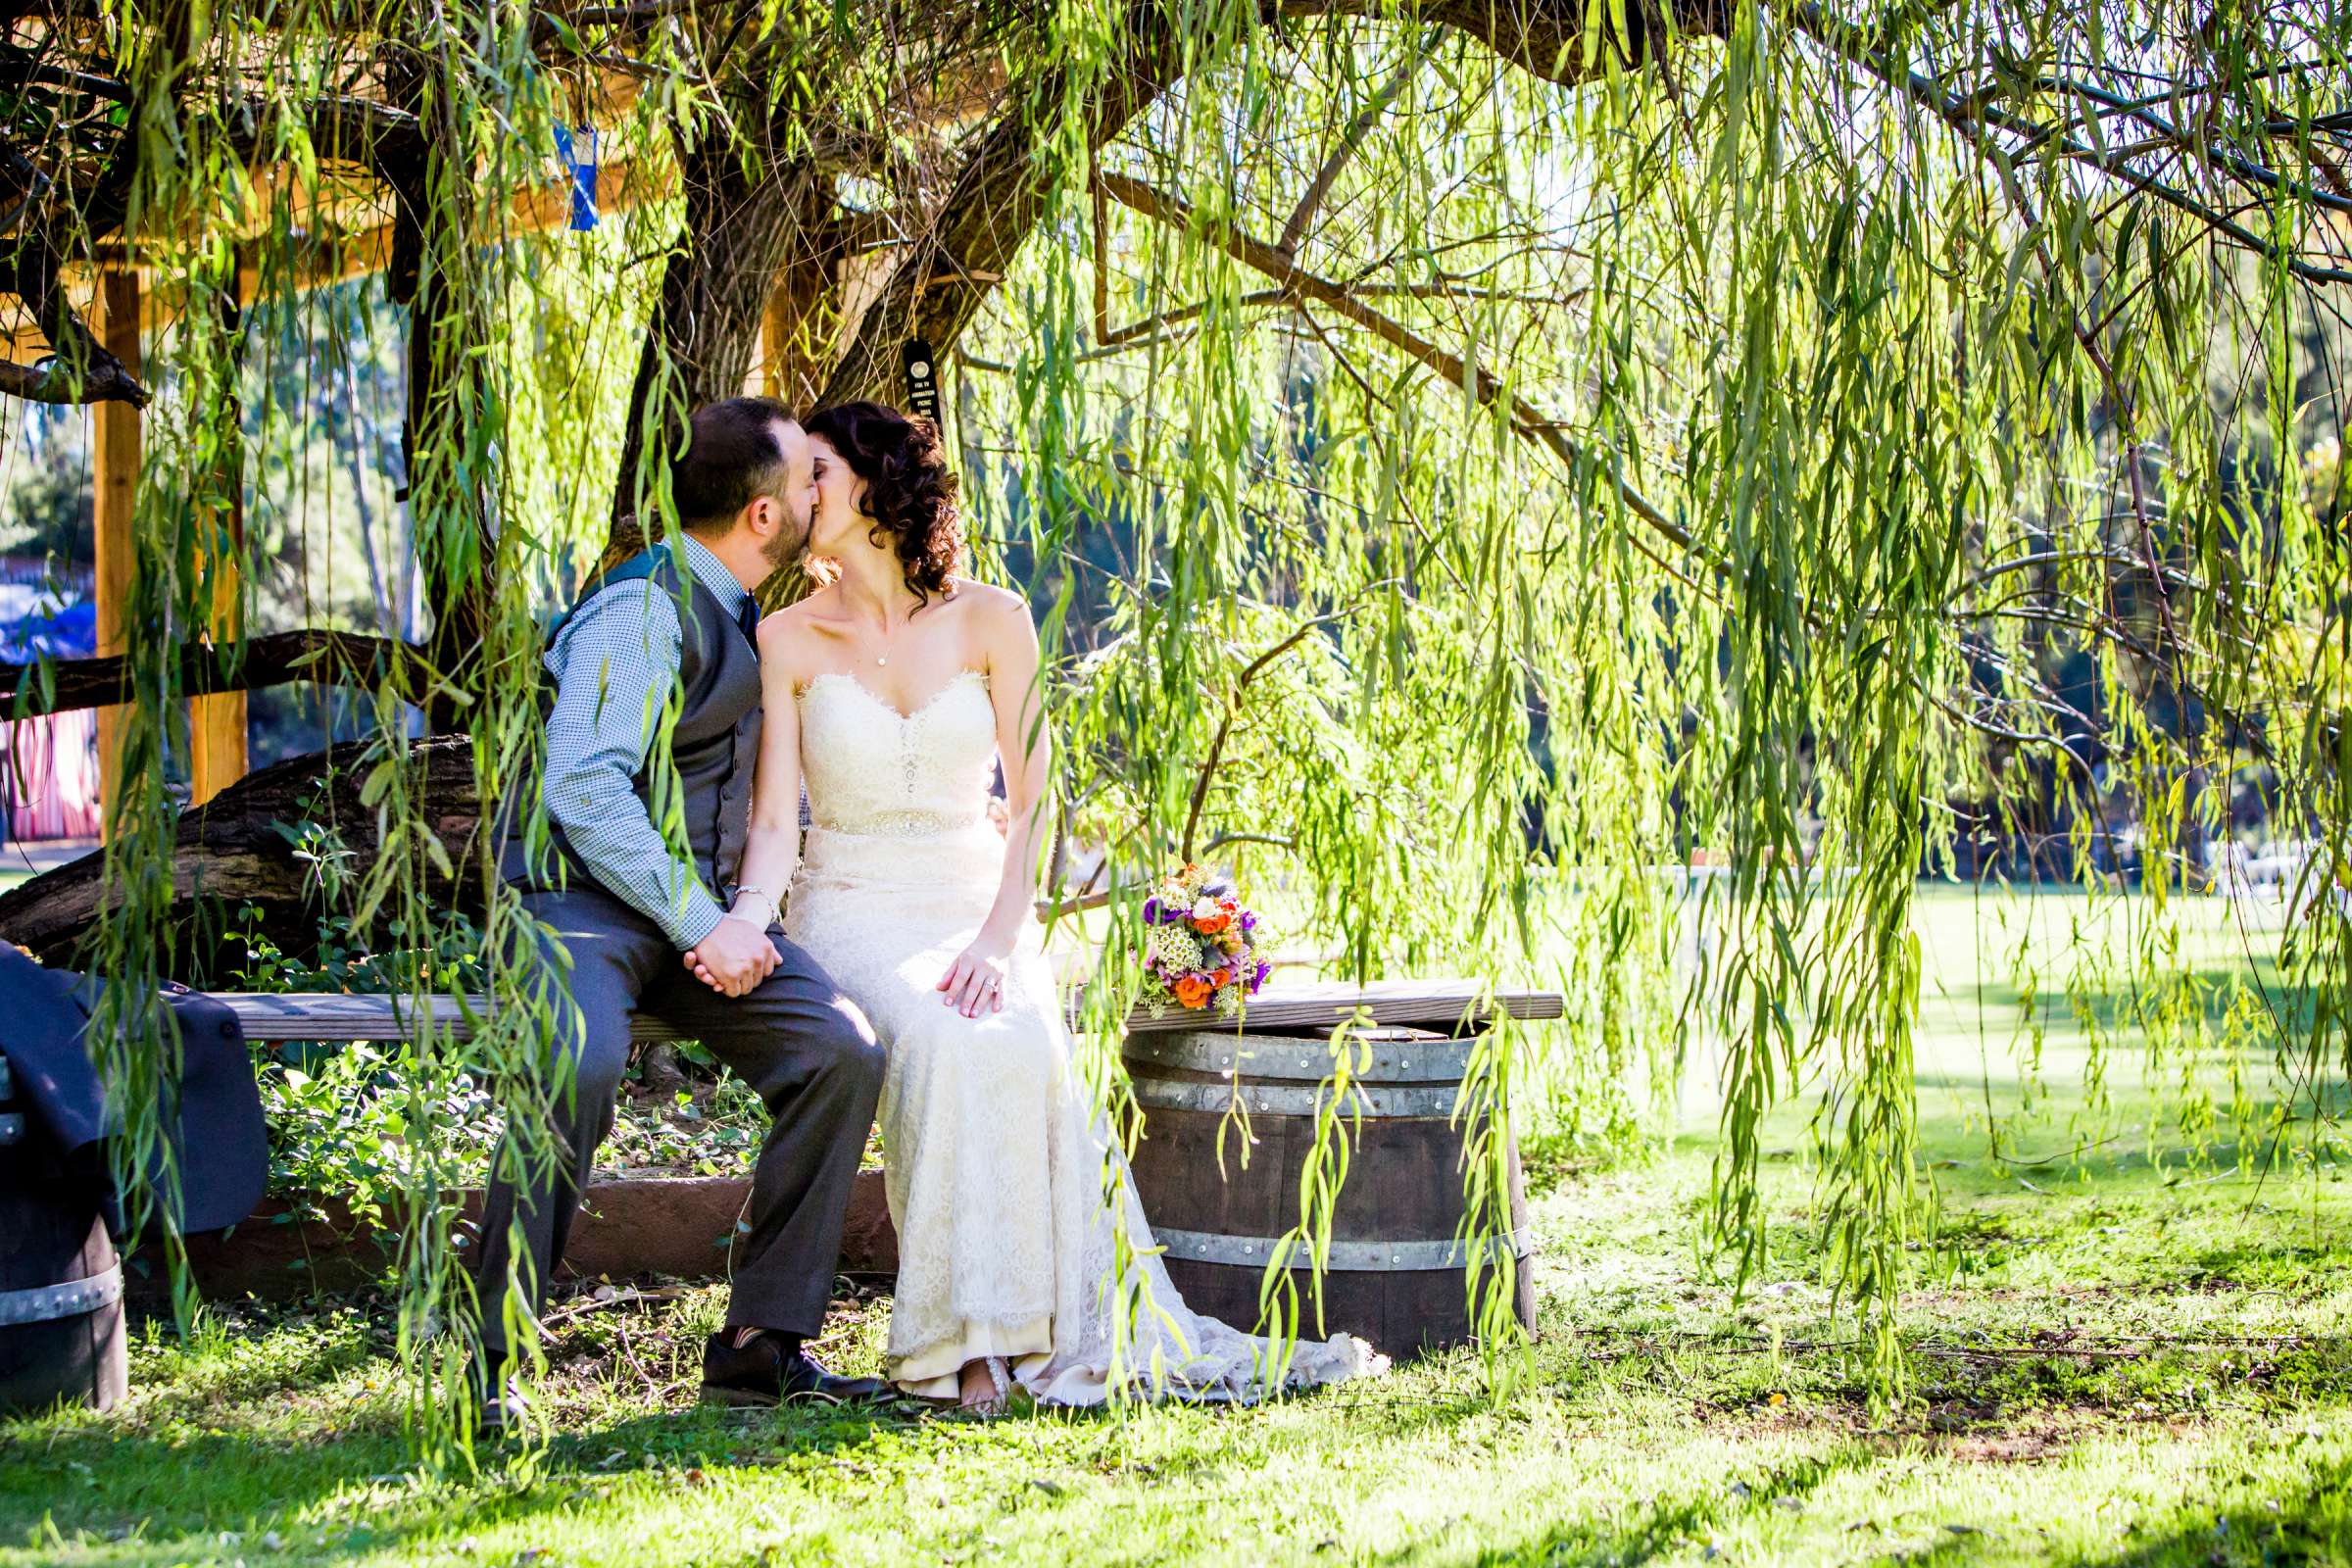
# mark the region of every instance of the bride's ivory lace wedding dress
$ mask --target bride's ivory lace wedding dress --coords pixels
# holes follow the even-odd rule
[[[982,925],[1001,880],[1005,842],[985,815],[997,722],[983,673],[965,670],[911,714],[898,711],[850,675],[820,674],[799,695],[802,756],[811,816],[785,927],[866,1013],[890,1054],[879,1110],[901,1264],[887,1349],[887,1375],[914,1394],[954,1397],[961,1365],[990,1354],[1006,1359],[1019,1383],[1044,1402],[1101,1402],[1111,1377],[1114,1313],[1131,1323],[1118,1358],[1122,1373],[1152,1392],[1197,1398],[1250,1398],[1263,1392],[1268,1343],[1186,1311],[1156,1255],[1131,1258],[1124,1293],[1112,1289],[1113,1228],[1106,1193],[1123,1207],[1130,1248],[1153,1247],[1128,1172],[1072,1066],[1072,1047],[1036,921],[1028,920],[1010,962],[1002,1011],[969,1018],[944,1004],[935,984]],[[1299,1343],[1286,1372],[1291,1387],[1336,1381],[1381,1365],[1359,1340]]]

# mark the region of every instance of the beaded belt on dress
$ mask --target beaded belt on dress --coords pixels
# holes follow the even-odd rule
[[[854,837],[921,838],[963,832],[980,824],[983,818],[975,814],[917,810],[902,810],[876,813],[859,819],[856,825],[820,821],[811,825],[823,831]]]

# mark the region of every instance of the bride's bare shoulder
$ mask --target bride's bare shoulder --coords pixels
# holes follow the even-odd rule
[[[800,636],[822,630],[842,617],[838,588],[828,585],[815,590],[808,595],[762,616],[760,629],[763,635],[773,632],[783,636]]]
[[[763,659],[793,668],[825,639],[831,622],[838,618],[838,608],[828,602],[837,597],[829,587],[762,616],[758,627],[757,644]]]
[[[994,619],[1016,613],[1026,616],[1028,612],[1027,601],[1020,594],[999,586],[970,579],[961,579],[956,582],[953,603],[962,608],[964,613],[983,619]]]
[[[1028,602],[1020,594],[993,585],[967,581],[957,584],[956,602],[963,606],[962,637],[966,663],[996,674],[1017,673],[1035,665],[1037,638]]]

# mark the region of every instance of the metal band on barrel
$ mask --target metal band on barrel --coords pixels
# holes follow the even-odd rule
[[[1332,1076],[1333,1049],[1327,1042],[1283,1040],[1268,1036],[1208,1032],[1132,1035],[1122,1049],[1128,1058],[1195,1071],[1228,1073],[1238,1068],[1245,1076],[1319,1083]],[[1363,1082],[1455,1082],[1466,1075],[1475,1042],[1432,1039],[1427,1041],[1368,1040],[1348,1048],[1350,1062],[1358,1060],[1365,1046],[1370,1047],[1372,1060],[1350,1076]]]
[[[33,1289],[0,1292],[0,1327],[38,1323],[97,1311],[118,1301],[122,1295],[122,1277],[120,1262],[98,1275]]]
[[[1333,1272],[1424,1271],[1464,1268],[1470,1254],[1458,1239],[1439,1241],[1332,1242],[1326,1267]],[[1154,1226],[1153,1235],[1169,1258],[1207,1263],[1263,1267],[1272,1257],[1278,1239],[1195,1232]],[[1505,1248],[1514,1257],[1525,1258],[1535,1250],[1532,1232],[1522,1229],[1497,1238],[1486,1238],[1477,1250],[1491,1261]],[[1288,1259],[1291,1267],[1305,1268],[1312,1259],[1304,1243],[1294,1238]]]
[[[1324,1089],[1269,1086],[1247,1083],[1173,1081],[1141,1078],[1132,1084],[1136,1102],[1148,1109],[1172,1109],[1225,1114],[1239,1104],[1252,1114],[1310,1117],[1318,1115],[1330,1096]],[[1453,1114],[1459,1088],[1389,1088],[1352,1083],[1337,1108],[1342,1117],[1359,1113],[1369,1118],[1446,1118]]]

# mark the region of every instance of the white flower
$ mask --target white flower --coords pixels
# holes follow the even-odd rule
[[[1147,953],[1165,968],[1183,971],[1198,969],[1202,963],[1202,952],[1199,942],[1191,933],[1172,925],[1153,926],[1147,939]]]

